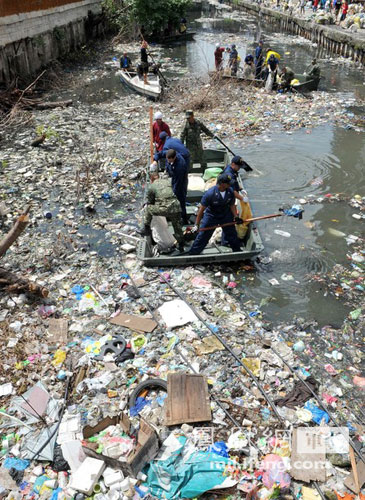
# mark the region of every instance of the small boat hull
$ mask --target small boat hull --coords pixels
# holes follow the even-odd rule
[[[319,86],[320,78],[316,79],[308,80],[306,80],[306,75],[295,75],[295,78],[299,80],[299,84],[293,86],[294,89],[300,92],[304,92],[317,91]]]
[[[155,255],[153,246],[149,237],[144,238],[139,243],[137,249],[137,257],[147,266],[183,265],[200,264],[212,264],[222,262],[228,262],[243,261],[251,259],[261,253],[264,248],[260,235],[255,223],[251,223],[248,227],[247,231],[242,240],[242,250],[234,253],[230,247],[220,245],[211,241],[200,255],[179,254],[173,257],[169,254],[163,254]],[[196,207],[204,193],[204,182],[202,187],[189,188],[195,183],[190,183],[190,176],[203,176],[205,170],[198,164],[193,167],[192,171],[189,175],[189,183],[187,199],[187,208],[188,216],[193,216]],[[227,152],[223,150],[217,150],[209,149],[204,151],[204,156],[207,163],[207,168],[219,168],[224,169],[229,162],[229,158]],[[242,179],[238,180],[243,189]]]
[[[155,100],[159,99],[162,93],[162,87],[160,81],[159,76],[154,74],[148,74],[148,80],[149,84],[144,84],[143,79],[140,79],[137,73],[133,73],[128,71],[124,71],[120,70],[117,74],[122,82],[127,86],[136,92],[147,97],[151,98]]]

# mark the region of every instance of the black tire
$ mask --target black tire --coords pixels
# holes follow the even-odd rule
[[[167,382],[161,379],[147,379],[138,385],[134,390],[131,395],[129,399],[129,408],[131,408],[135,406],[136,399],[138,398],[139,394],[147,388],[158,388],[166,392],[167,392]]]

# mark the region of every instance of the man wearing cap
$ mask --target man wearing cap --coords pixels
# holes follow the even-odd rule
[[[172,189],[170,179],[160,177],[158,172],[152,172],[150,175],[151,184],[147,191],[147,204],[144,219],[144,225],[140,233],[141,235],[146,236],[151,235],[151,222],[153,216],[164,216],[172,224],[174,231],[174,235],[178,243],[180,252],[184,251],[184,237],[181,222],[181,212],[180,205]]]
[[[240,169],[244,166],[244,161],[240,156],[236,155],[231,159],[231,164],[227,165],[223,172],[223,174],[229,175],[231,177],[231,181],[230,185],[234,192],[235,198],[244,201],[244,197],[240,193],[240,187],[238,181],[238,177]]]
[[[207,165],[203,158],[203,147],[201,138],[201,134],[204,133],[210,137],[214,137],[214,134],[200,121],[195,119],[193,111],[186,111],[186,121],[183,129],[180,136],[181,142],[186,144],[191,156],[190,159],[190,167],[192,167],[193,163],[200,163],[203,168],[206,168]]]
[[[222,70],[222,68],[223,54],[225,50],[222,46],[221,48],[219,43],[217,43],[216,46],[215,53],[214,51],[215,63],[215,67],[217,72],[221,70]]]
[[[166,132],[167,136],[171,137],[171,134],[170,129],[166,122],[163,121],[163,117],[162,113],[160,111],[156,112],[154,116],[153,131],[153,141],[157,152],[161,151],[163,148],[164,142],[160,137],[161,132]]]
[[[169,149],[166,154],[166,159],[167,163],[166,170],[168,174],[171,179],[172,189],[175,195],[180,203],[182,219],[185,225],[189,223],[186,210],[186,202],[188,183],[188,165],[182,156],[177,151],[173,149]]]
[[[156,165],[158,161],[166,157],[167,152],[169,149],[173,149],[182,156],[186,163],[187,169],[190,164],[190,152],[178,138],[169,137],[166,131],[160,133],[159,137],[163,144],[162,149],[154,154],[154,162]]]
[[[234,221],[238,223],[241,221],[236,215],[235,198],[233,190],[230,186],[232,179],[229,175],[222,173],[217,180],[217,185],[212,187],[203,195],[193,231],[198,233],[188,254],[195,255],[200,254],[205,248],[214,232],[214,229],[203,231],[198,231],[200,229],[221,224],[229,223]],[[233,252],[239,252],[241,244],[234,225],[230,225],[222,228],[223,234]]]
[[[236,76],[237,75],[238,65],[238,52],[234,43],[231,47],[230,55],[229,56],[229,66],[231,69],[231,74],[232,76]]]

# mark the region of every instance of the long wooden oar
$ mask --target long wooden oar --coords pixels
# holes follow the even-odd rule
[[[236,155],[221,139],[216,135],[215,134],[215,139],[217,139],[227,150],[228,151],[234,156],[236,156]],[[253,171],[253,169],[242,159],[243,164],[243,168],[247,171]]]
[[[230,222],[213,226],[201,228],[198,229],[198,232],[205,231],[213,230],[219,228],[221,228],[238,224],[250,223],[255,221],[279,217],[286,215],[285,213],[276,213],[278,214],[273,214],[246,219],[240,219],[243,221],[235,222]],[[186,230],[187,233],[191,233],[191,231],[192,227],[187,227]]]

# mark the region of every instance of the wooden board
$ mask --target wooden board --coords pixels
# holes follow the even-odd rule
[[[68,328],[68,320],[62,319],[50,318],[49,322],[48,330],[50,338],[49,341],[51,344],[52,342],[56,343],[67,344]]]
[[[168,387],[168,396],[166,406],[165,424],[169,426],[186,423],[211,421],[212,418],[207,383],[205,379],[202,375],[195,375],[177,372],[169,374],[167,379]]]
[[[157,323],[152,319],[141,316],[130,315],[121,313],[109,320],[110,323],[125,327],[137,332],[142,333],[147,332],[151,332],[157,327]]]
[[[313,480],[323,482],[326,480],[325,462],[326,460],[325,449],[325,445],[323,441],[323,436],[315,432],[319,428],[301,428],[293,430],[292,439],[291,466],[292,467],[290,473],[293,478],[307,483]]]
[[[352,467],[352,471],[350,475],[351,476],[348,476],[344,482],[345,486],[352,491],[357,494],[359,493],[362,487],[362,486],[365,482],[365,465],[360,459],[360,461],[356,463],[356,469],[358,482],[356,479],[354,475],[354,467]]]

